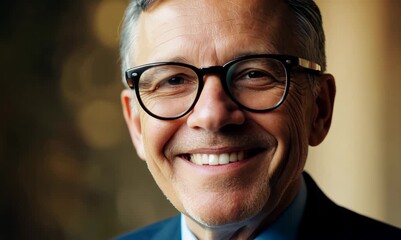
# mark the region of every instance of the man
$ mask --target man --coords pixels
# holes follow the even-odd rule
[[[400,230],[357,214],[336,205],[323,194],[309,176],[303,172],[309,145],[314,146],[322,142],[329,131],[335,95],[335,82],[332,75],[325,73],[324,37],[319,9],[312,0],[165,0],[143,1],[131,1],[126,13],[121,46],[122,67],[128,89],[122,91],[122,101],[125,118],[138,156],[145,161],[158,186],[182,215],[155,224],[117,239],[348,239],[401,239]]]

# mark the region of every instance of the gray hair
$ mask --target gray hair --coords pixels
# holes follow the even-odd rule
[[[135,41],[137,37],[137,32],[136,30],[140,14],[148,8],[151,4],[158,0],[131,0],[131,1],[127,8],[125,12],[120,39],[120,54],[121,66],[124,79],[124,74],[127,69],[131,67],[130,64],[131,60],[130,57],[132,53],[133,49],[132,49]]]
[[[297,46],[300,50],[301,57],[314,61],[320,65],[324,72],[326,69],[325,41],[325,37],[322,25],[322,18],[318,7],[313,0],[285,0],[294,14],[295,18],[295,33]],[[147,10],[151,4],[158,0],[131,0],[131,2],[127,8],[123,22],[120,43],[120,51],[121,65],[124,78],[124,73],[130,66],[133,47],[137,35],[136,30],[139,17],[142,12]],[[308,75],[312,84],[314,93],[317,90],[318,86],[313,75]]]

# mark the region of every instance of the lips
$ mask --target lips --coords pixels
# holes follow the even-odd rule
[[[263,134],[263,132],[258,129],[258,131],[250,131],[253,133],[239,131],[243,128],[227,133],[207,134],[203,132],[196,132],[197,134],[192,136],[189,138],[178,135],[169,142],[165,149],[165,154],[168,159],[180,159],[185,161],[191,165],[201,166],[205,166],[205,168],[196,168],[199,169],[212,169],[217,170],[218,166],[241,166],[246,162],[260,159],[260,155],[262,157],[275,149],[277,145],[276,140],[268,134]],[[207,168],[207,166],[217,166],[216,168]]]

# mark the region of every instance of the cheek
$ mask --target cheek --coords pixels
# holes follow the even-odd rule
[[[286,103],[283,107],[284,114],[286,115],[288,132],[289,136],[288,139],[290,159],[293,163],[288,164],[296,164],[298,165],[293,167],[300,172],[302,171],[307,157],[308,151],[308,144],[310,124],[308,118],[309,109],[310,101],[308,100],[308,96],[301,94],[305,91],[294,91],[287,97]]]
[[[272,112],[264,114],[257,114],[252,117],[261,127],[275,138],[278,144],[269,168],[269,174],[273,181],[280,181],[284,179],[291,179],[299,175],[303,171],[308,151],[308,129],[306,105],[307,104],[306,97],[297,92],[292,92],[281,106]]]
[[[177,197],[176,191],[172,183],[176,176],[174,169],[174,162],[166,157],[165,150],[166,146],[177,130],[181,123],[177,121],[163,121],[147,116],[141,117],[142,129],[142,140],[144,145],[145,155],[145,160],[148,168],[155,181],[164,194],[173,204],[177,202],[176,195]]]
[[[166,182],[167,178],[171,177],[172,173],[173,166],[173,162],[168,160],[165,155],[165,147],[177,130],[180,124],[176,121],[162,121],[146,115],[141,116],[142,135],[142,139],[144,147],[145,153],[145,159],[149,169],[151,173],[157,182]]]
[[[141,118],[142,134],[142,138],[144,145],[146,156],[149,160],[156,158],[156,159],[165,157],[164,156],[163,150],[166,144],[172,137],[177,130],[178,126],[175,121],[164,121],[156,119],[145,114],[142,114]]]

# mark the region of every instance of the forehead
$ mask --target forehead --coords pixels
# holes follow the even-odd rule
[[[140,53],[147,49],[153,49],[150,54],[155,56],[169,48],[180,45],[189,45],[201,52],[207,53],[212,49],[216,51],[235,45],[239,50],[239,55],[244,54],[248,51],[252,53],[282,53],[291,54],[290,42],[292,15],[287,6],[282,0],[165,0],[156,2],[141,14],[138,25],[138,35],[135,52]]]

